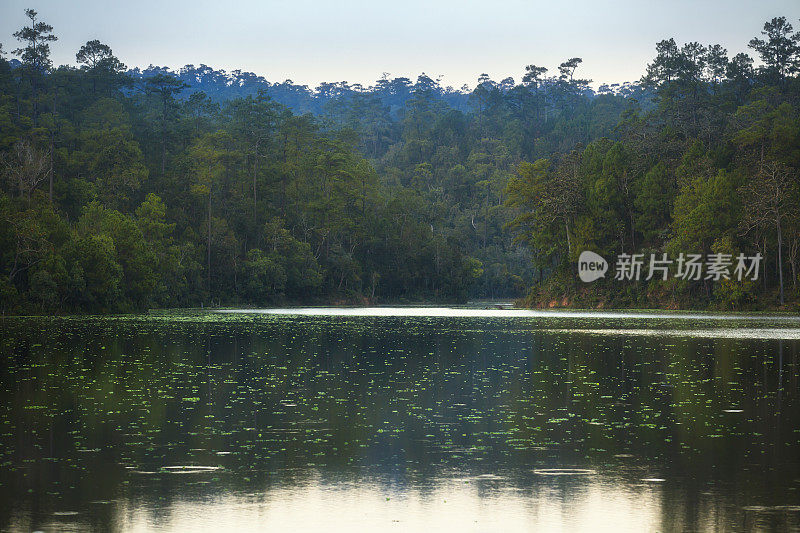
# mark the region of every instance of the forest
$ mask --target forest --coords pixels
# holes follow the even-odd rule
[[[519,80],[480,76],[474,89],[446,87],[423,73],[413,80],[385,75],[371,86],[327,82],[313,89],[288,80],[274,84],[252,73],[189,65],[177,71],[161,67],[128,69],[107,44],[92,39],[75,52],[76,66],[54,66],[49,52],[59,38],[56,30],[29,8],[26,23],[0,50],[0,313],[124,312],[154,308],[311,303],[459,302],[468,299],[518,298],[526,306],[639,307],[746,309],[798,307],[800,231],[800,35],[782,16],[755,27],[748,51],[731,56],[720,46],[662,40],[640,81],[595,87],[580,75],[581,57],[569,58],[552,70],[533,64],[521,68]],[[607,278],[586,286],[574,274],[580,251],[593,250],[605,256],[626,253],[761,253],[766,259],[758,281],[668,279],[623,284]]]

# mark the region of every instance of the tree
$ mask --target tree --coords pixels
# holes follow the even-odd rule
[[[787,222],[796,220],[800,214],[800,203],[798,203],[798,181],[796,173],[784,165],[771,161],[766,164],[761,172],[749,183],[741,189],[745,215],[742,221],[741,228],[746,232],[756,229],[774,228],[776,236],[778,257],[777,262],[777,267],[779,278],[780,304],[784,305],[783,254],[784,230]]]
[[[574,77],[574,74],[578,66],[582,63],[582,58],[572,58],[560,64],[558,68],[560,74],[559,78],[567,80],[572,81]]]
[[[745,53],[739,53],[732,58],[727,64],[725,74],[728,81],[732,83],[739,99],[743,99],[745,94],[751,87],[754,76],[753,59]]]
[[[107,235],[93,235],[89,234],[79,238],[75,243],[71,254],[75,261],[80,267],[80,275],[84,278],[85,288],[79,295],[86,300],[86,304],[90,309],[108,312],[119,308],[119,298],[121,294],[121,285],[123,278],[123,269],[116,260],[117,250],[113,239]]]
[[[672,236],[666,244],[666,249],[671,257],[677,257],[681,254],[707,254],[719,247],[720,243],[733,235],[740,217],[741,201],[737,188],[741,183],[736,176],[720,169],[715,175],[709,176],[698,175],[689,180],[680,190],[676,198],[673,211]],[[704,289],[707,299],[711,294],[711,283],[704,279],[700,284]],[[679,280],[678,283],[688,290],[699,283]]]
[[[206,262],[208,289],[211,292],[211,257],[212,235],[212,201],[231,161],[237,156],[232,146],[234,141],[227,132],[221,130],[215,133],[206,135],[198,139],[189,150],[196,181],[192,188],[192,194],[201,197],[205,197],[207,204],[207,245]]]
[[[95,69],[104,64],[111,63],[115,67],[120,64],[118,59],[113,56],[112,49],[107,45],[102,43],[98,40],[91,40],[82,46],[76,54],[76,59],[79,63],[83,64],[83,68],[90,70]],[[118,70],[116,67],[114,70]]]
[[[107,45],[102,43],[98,40],[90,40],[80,48],[76,55],[76,59],[89,74],[92,82],[92,94],[96,93],[98,79],[105,77],[115,78],[126,69],[126,66],[114,56],[111,48]]]
[[[159,125],[161,145],[161,176],[165,174],[166,168],[167,148],[168,138],[171,132],[171,127],[177,117],[177,113],[178,107],[175,101],[175,95],[179,93],[189,86],[173,76],[164,74],[157,74],[157,75],[147,78],[145,82],[145,89],[148,94],[153,95],[160,101]]]
[[[100,98],[81,115],[84,128],[76,138],[76,149],[70,162],[88,179],[96,185],[97,194],[106,206],[114,208],[128,207],[150,174],[145,164],[144,155],[129,126],[129,118],[120,102],[107,98]]]
[[[643,83],[656,87],[664,83],[668,83],[677,77],[679,73],[681,61],[679,49],[674,39],[663,40],[656,44],[656,57],[653,62],[647,65],[646,74],[642,79]]]
[[[27,207],[23,208],[14,205],[10,198],[4,195],[0,195],[0,244],[0,263],[7,280],[11,283],[16,283],[21,276],[41,261],[49,247],[48,233],[42,222],[47,218],[45,207],[28,203]]]
[[[634,204],[636,209],[636,229],[641,232],[647,241],[654,242],[669,224],[671,220],[670,214],[675,194],[674,187],[674,180],[670,179],[668,168],[664,163],[658,163],[648,171],[636,185]]]
[[[234,131],[239,135],[249,160],[252,176],[253,220],[256,224],[258,220],[258,179],[263,162],[266,158],[267,145],[277,125],[278,114],[275,106],[262,91],[256,98],[250,97],[234,101],[228,104],[226,111],[232,118]]]
[[[707,78],[711,80],[715,93],[719,84],[725,78],[729,62],[727,55],[727,50],[720,45],[710,45],[707,49],[705,62]]]
[[[734,231],[739,218],[741,199],[737,192],[740,182],[730,173],[721,170],[712,176],[696,176],[683,186],[676,197],[673,213],[673,236],[667,248],[676,253],[705,253],[709,251],[713,242]]]
[[[113,261],[121,266],[122,273],[119,297],[123,297],[125,301],[117,301],[115,307],[124,309],[132,305],[135,308],[142,308],[149,303],[151,294],[157,283],[154,258],[141,230],[135,219],[116,210],[106,208],[98,202],[93,202],[85,207],[77,225],[78,234],[85,237],[105,236],[110,239],[114,250]]]
[[[761,33],[766,39],[754,38],[749,42],[749,47],[758,52],[764,64],[763,71],[766,75],[774,77],[782,81],[789,75],[797,71],[800,66],[800,36],[793,34],[792,25],[783,17],[777,17],[765,23]]]
[[[532,64],[525,67],[525,73],[523,77],[523,83],[537,87],[545,73],[549,70],[545,67],[541,67]]]
[[[6,174],[17,187],[21,196],[25,196],[30,204],[32,195],[36,188],[51,175],[51,161],[49,153],[36,147],[36,146],[26,139],[17,142],[14,146],[12,154],[5,160]]]
[[[520,233],[520,239],[547,255],[561,249],[559,235],[563,235],[568,259],[572,257],[573,253],[570,236],[572,223],[581,203],[581,186],[573,165],[563,165],[554,172],[549,161],[543,158],[533,163],[520,163],[517,176],[509,180],[505,193],[507,197],[507,205],[522,211],[509,223],[509,227]]]
[[[283,226],[283,222],[277,218],[269,221],[263,226],[264,240],[264,250],[256,248],[249,251],[243,264],[245,279],[245,289],[256,302],[260,302],[286,296],[296,298],[307,297],[313,294],[322,284],[323,276],[321,269],[308,244],[297,240]]]
[[[26,26],[13,34],[16,39],[27,45],[12,52],[20,57],[31,82],[33,93],[33,122],[35,127],[38,116],[38,94],[39,84],[45,72],[51,68],[52,64],[50,57],[50,47],[49,43],[57,40],[56,36],[52,34],[53,26],[37,20],[38,14],[34,9],[26,9],[25,14],[30,20],[30,26]]]
[[[737,109],[732,121],[735,127],[732,141],[742,152],[743,160],[756,163],[760,173],[767,159],[777,159],[790,164],[798,161],[797,143],[800,138],[800,131],[797,124],[797,114],[791,103],[776,98],[775,89],[759,89],[749,103]]]

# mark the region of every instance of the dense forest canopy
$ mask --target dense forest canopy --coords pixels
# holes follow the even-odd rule
[[[78,67],[52,65],[49,46],[57,46],[57,32],[30,9],[28,24],[13,35],[17,48],[0,55],[0,298],[3,312],[108,312],[160,307],[298,302],[456,300],[527,295],[531,305],[557,300],[571,304],[746,307],[775,305],[798,299],[800,124],[800,36],[785,18],[772,19],[749,44],[759,62],[744,53],[730,57],[721,46],[663,40],[640,82],[594,88],[580,76],[581,58],[568,58],[553,72],[536,64],[525,67],[519,80],[480,77],[474,90],[445,87],[422,73],[415,81],[385,76],[370,87],[328,82],[313,90],[290,82],[272,83],[252,73],[218,71],[208,67],[128,69],[106,44],[92,39],[75,52]],[[767,270],[757,282],[663,280],[617,285],[611,280],[581,286],[572,267],[584,248],[611,255],[636,252],[763,253]]]

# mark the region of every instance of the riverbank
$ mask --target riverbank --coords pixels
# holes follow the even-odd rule
[[[705,290],[701,288],[692,292],[675,285],[669,286],[653,284],[620,286],[612,280],[603,280],[590,284],[559,280],[551,280],[544,283],[535,285],[530,289],[527,295],[516,302],[517,306],[530,309],[655,309],[681,311],[767,311],[800,312],[800,297],[795,290],[787,294],[785,303],[781,306],[777,290],[762,292],[735,291],[730,289],[724,293]]]

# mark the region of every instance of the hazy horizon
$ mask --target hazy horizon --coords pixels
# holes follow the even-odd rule
[[[784,15],[800,30],[800,3],[793,0],[769,0],[756,5],[746,2],[699,1],[653,2],[619,1],[612,7],[582,0],[569,9],[560,4],[503,0],[490,4],[447,0],[430,5],[418,0],[398,4],[346,0],[335,5],[310,0],[259,2],[249,0],[232,6],[209,1],[161,3],[145,0],[134,9],[92,1],[65,3],[53,0],[31,1],[7,0],[0,16],[0,39],[8,59],[18,44],[11,34],[27,23],[23,10],[28,7],[38,10],[41,20],[52,25],[59,40],[50,46],[55,65],[75,65],[75,52],[90,38],[106,42],[129,68],[155,66],[177,69],[189,64],[205,64],[216,69],[250,71],[274,83],[288,80],[315,88],[319,83],[344,81],[370,86],[384,74],[414,79],[423,72],[446,87],[475,86],[477,78],[484,72],[497,82],[511,75],[518,83],[527,64],[546,66],[553,75],[559,63],[571,57],[584,58],[578,76],[594,80],[592,86],[638,80],[655,53],[655,43],[664,38],[722,44],[731,55],[747,50],[747,42],[759,33],[765,20]]]

